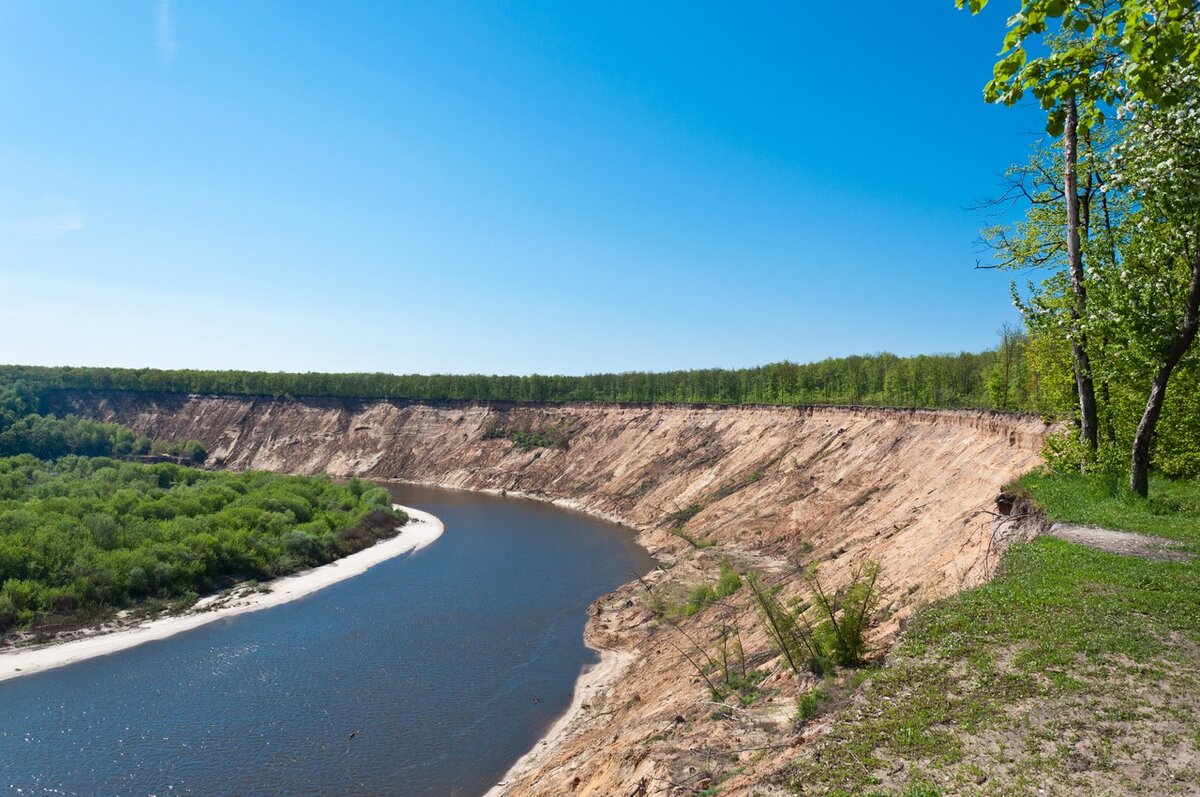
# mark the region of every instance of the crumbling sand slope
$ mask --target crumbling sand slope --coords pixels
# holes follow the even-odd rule
[[[650,611],[697,582],[713,580],[721,557],[771,575],[790,590],[799,566],[820,560],[823,577],[836,585],[866,558],[879,561],[886,583],[886,611],[878,635],[885,640],[914,606],[986,579],[997,558],[991,534],[995,498],[1003,484],[1037,463],[1046,425],[1037,419],[984,412],[839,408],[458,404],[452,405],[324,399],[287,400],[175,395],[76,393],[60,396],[58,409],[127,424],[142,434],[174,440],[197,438],[229,467],[402,479],[454,487],[518,492],[578,508],[633,526],[644,544],[672,566],[597,602],[587,634],[595,644],[636,650],[637,656],[620,681],[592,702],[607,709],[584,711],[561,745],[538,752],[535,770],[512,790],[512,794],[683,794],[738,771],[728,785],[743,793],[814,731],[792,723],[797,683],[777,668],[741,593],[682,622],[678,631]],[[714,720],[703,683],[677,650],[683,631],[706,645],[718,619],[744,626],[748,654],[773,674],[766,685],[778,691],[768,704]],[[698,550],[670,529],[681,526],[690,538],[715,547]],[[511,438],[523,437],[552,445],[524,449]]]

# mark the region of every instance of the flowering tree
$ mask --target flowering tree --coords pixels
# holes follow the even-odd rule
[[[1147,495],[1150,451],[1172,374],[1194,344],[1200,320],[1200,70],[1184,63],[1167,68],[1161,87],[1179,98],[1167,108],[1146,98],[1135,99],[1121,108],[1121,115],[1128,118],[1126,137],[1113,151],[1114,187],[1128,191],[1131,197],[1128,238],[1107,292],[1108,318],[1119,326],[1126,356],[1136,365],[1154,369],[1148,395],[1132,444],[1130,489],[1143,496]]]
[[[1200,3],[1195,0],[1023,0],[1020,11],[1008,19],[1003,49],[983,94],[989,102],[1014,103],[1030,93],[1047,113],[1047,132],[1060,139],[1061,191],[1048,190],[1045,179],[1031,195],[1030,217],[1010,234],[991,232],[1013,264],[1064,265],[1065,277],[1046,280],[1023,308],[1034,333],[1063,325],[1071,351],[1081,439],[1094,455],[1099,439],[1095,371],[1153,373],[1149,394],[1132,442],[1130,487],[1145,496],[1151,446],[1171,375],[1196,337],[1196,300],[1200,299],[1200,262],[1197,258],[1197,146],[1200,142],[1196,79],[1200,65]],[[1124,139],[1110,151],[1090,145],[1115,109],[1120,109],[1116,135]],[[988,0],[956,0],[957,6],[978,14]],[[1046,234],[1048,220],[1061,219],[1061,244]],[[1105,234],[1089,241],[1093,218],[1103,219]],[[1111,361],[1093,364],[1101,349]],[[1034,176],[1047,174],[1044,156]],[[1080,187],[1081,161],[1087,185]],[[1087,157],[1079,155],[1082,138]]]

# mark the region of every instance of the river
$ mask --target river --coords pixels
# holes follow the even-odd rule
[[[378,565],[367,572],[292,603],[216,622],[162,641],[0,684],[0,790],[23,795],[373,795],[463,797],[482,794],[533,744],[568,706],[576,677],[596,656],[581,643],[589,602],[654,566],[627,529],[535,501],[403,485],[386,485],[397,502],[430,511],[446,524],[446,533],[428,548]]]

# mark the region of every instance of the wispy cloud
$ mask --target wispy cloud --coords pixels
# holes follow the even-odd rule
[[[82,230],[85,226],[85,218],[79,212],[65,212],[54,214],[31,217],[15,221],[8,225],[9,229],[19,234],[30,235],[42,240],[52,240]]]
[[[155,14],[156,18],[155,35],[155,46],[160,62],[164,64],[174,63],[178,50],[175,34],[174,19],[174,0],[156,0]]]

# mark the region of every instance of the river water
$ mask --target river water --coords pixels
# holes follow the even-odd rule
[[[581,643],[588,603],[650,568],[652,562],[627,529],[534,501],[399,485],[386,485],[397,502],[430,511],[446,523],[446,533],[428,548],[378,565],[366,573],[289,604],[217,622],[168,639],[66,667],[0,683],[0,793],[30,795],[362,795],[464,797],[482,794],[531,747],[569,703],[576,676],[596,656]]]

